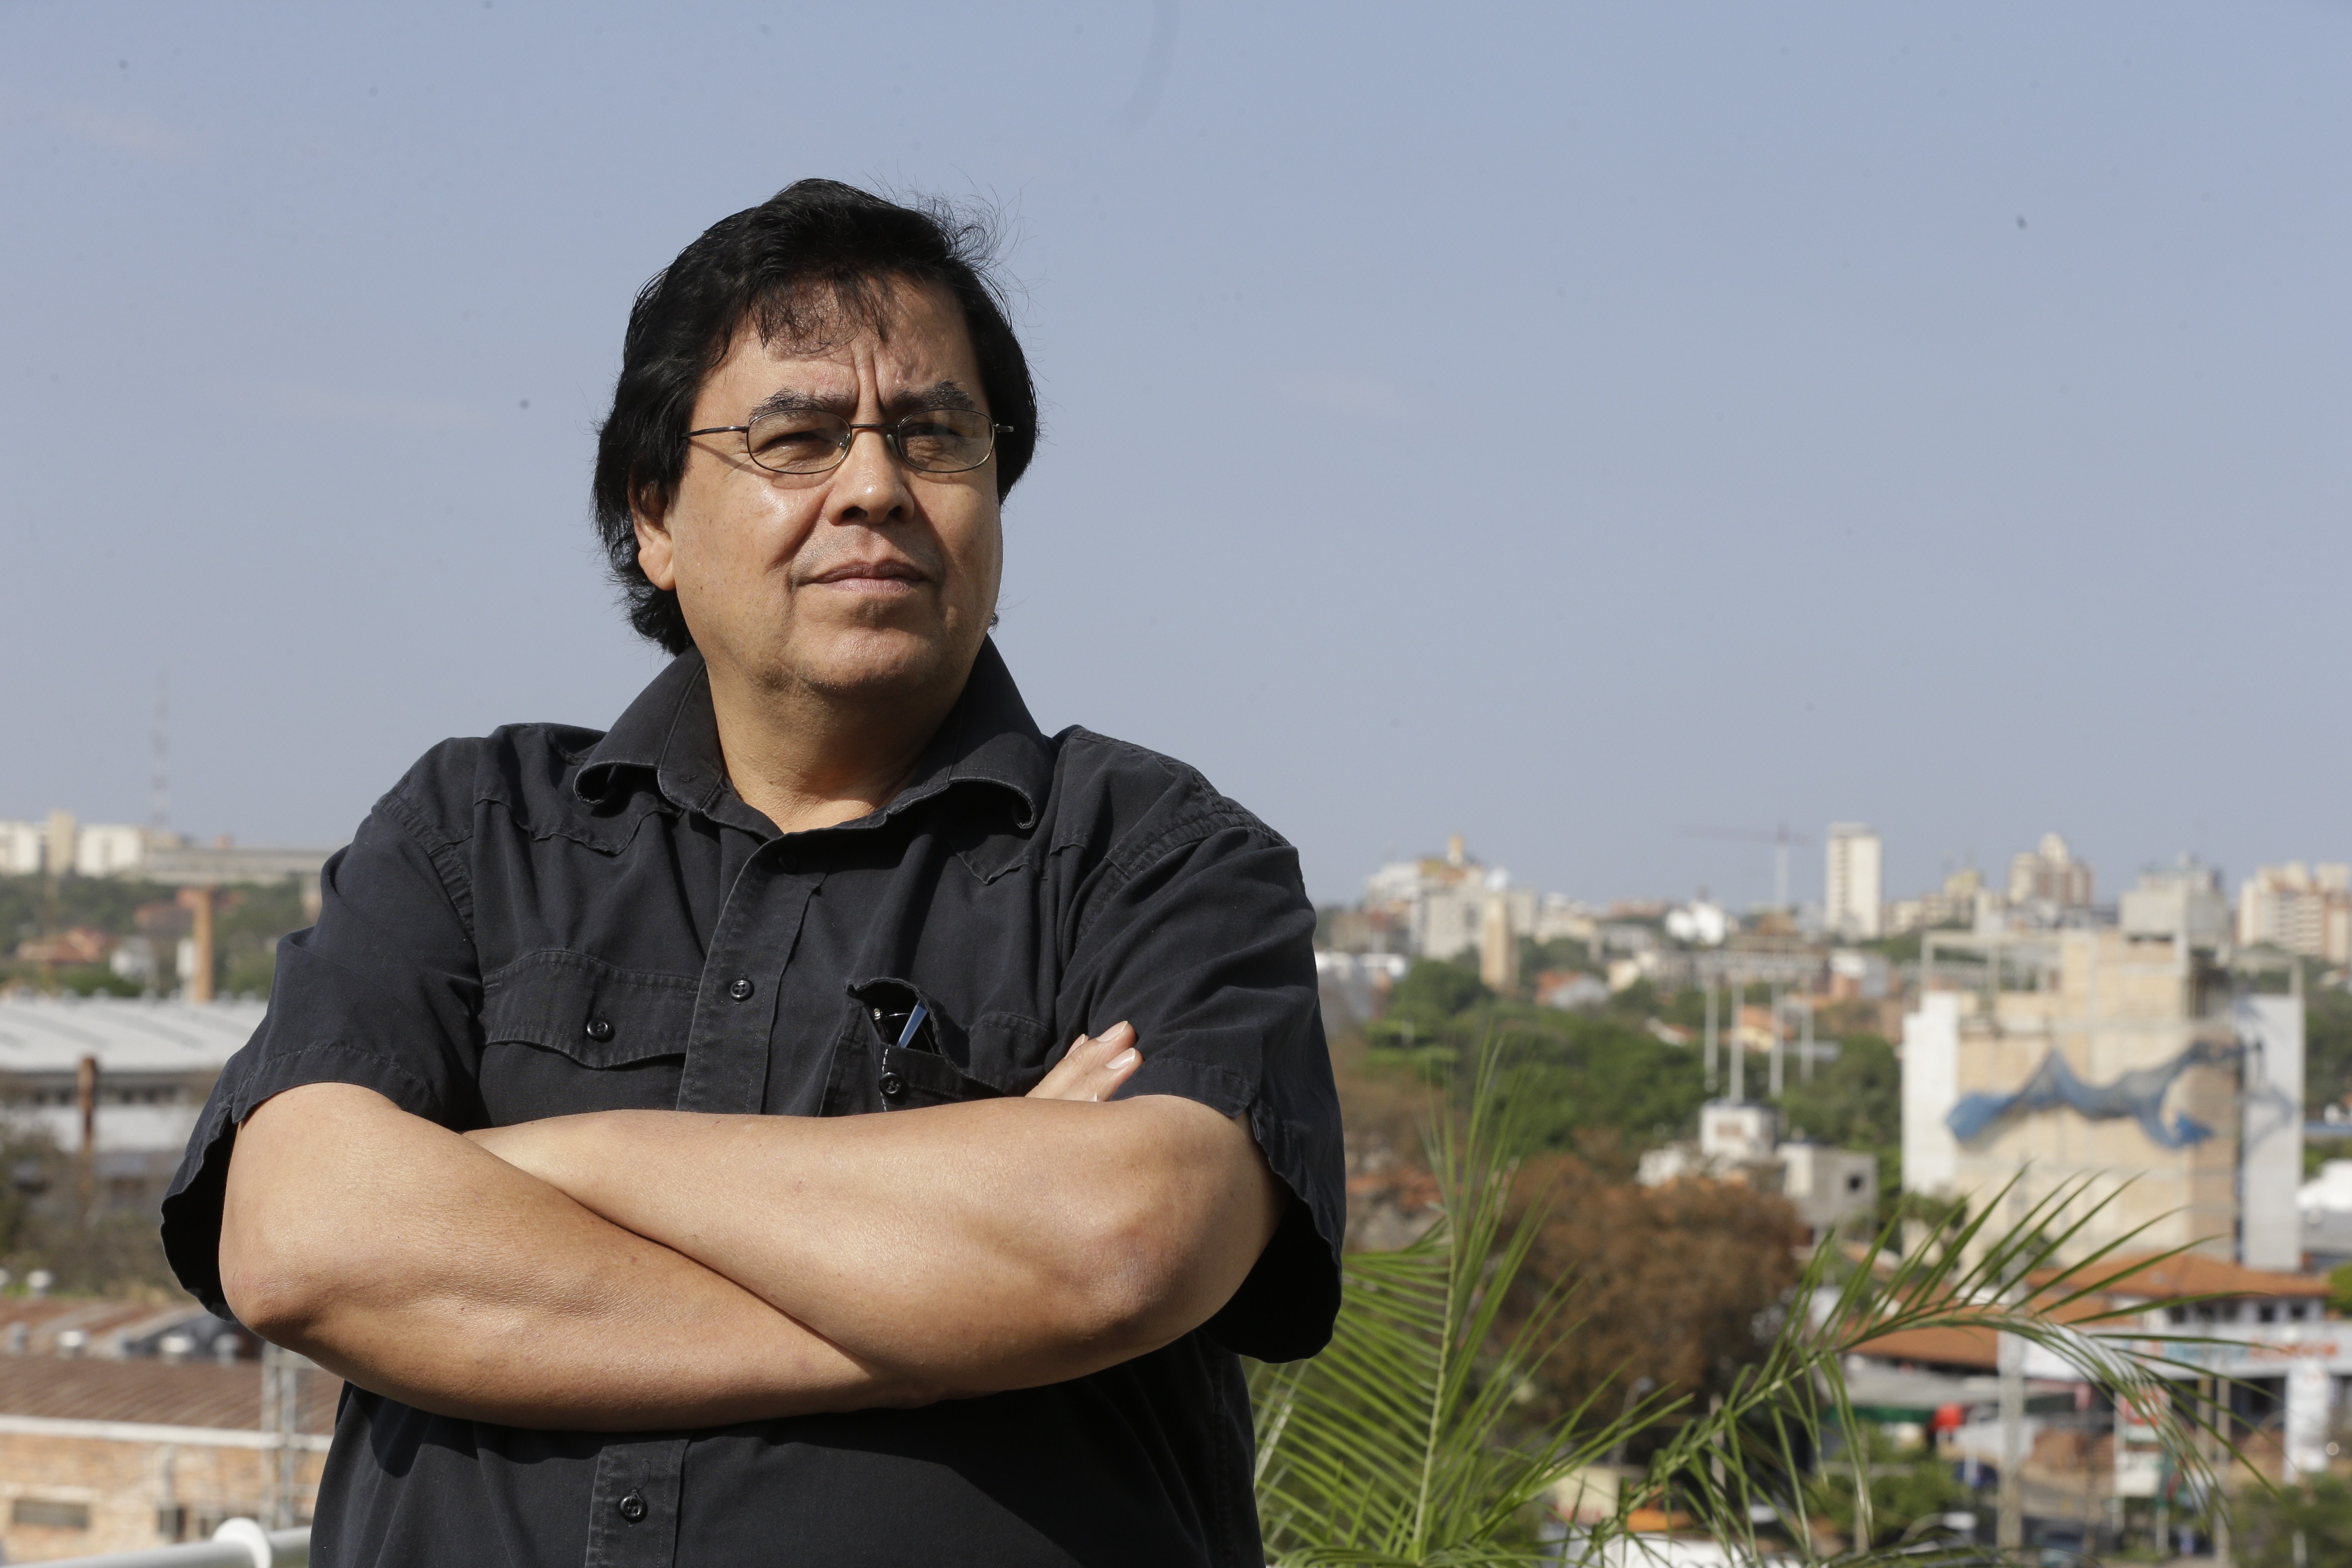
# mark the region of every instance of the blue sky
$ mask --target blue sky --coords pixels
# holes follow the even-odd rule
[[[1739,903],[1770,895],[1771,850],[1682,830],[1867,819],[1887,835],[1890,894],[2064,831],[2115,889],[2140,863],[2194,849],[2242,874],[2262,860],[2348,858],[2346,593],[2352,488],[2352,5],[2325,4],[1380,5],[1099,5],[186,6],[0,0],[0,815],[143,820],[155,681],[169,670],[174,825],[258,843],[339,839],[425,746],[518,719],[605,724],[656,666],[613,612],[584,518],[587,462],[632,291],[707,224],[812,173],[1000,204],[1047,426],[1038,462],[1010,503],[1003,646],[1045,726],[1081,723],[1182,756],[1296,840],[1318,897],[1349,897],[1378,861],[1462,833],[1522,879],[1595,899],[1709,888]]]

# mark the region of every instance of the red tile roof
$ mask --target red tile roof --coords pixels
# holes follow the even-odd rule
[[[2259,1270],[2200,1254],[2186,1253],[2152,1262],[2158,1254],[2118,1255],[2103,1260],[2084,1277],[2105,1284],[2113,1294],[2132,1298],[2213,1295],[2249,1298],[2326,1298],[2331,1288],[2324,1277]]]
[[[151,1360],[113,1360],[0,1355],[0,1415],[25,1416],[250,1430],[260,1427],[261,1371],[251,1362],[226,1367],[208,1363],[169,1364]],[[331,1433],[341,1384],[332,1373],[307,1368],[300,1373],[300,1431],[315,1434]]]
[[[2088,1283],[2104,1287],[2054,1312],[2061,1321],[2075,1321],[2139,1301],[2173,1297],[2218,1296],[2227,1298],[2326,1298],[2331,1289],[2323,1278],[2254,1270],[2229,1261],[2195,1254],[2134,1254],[2107,1258],[2070,1283],[2068,1292]],[[1996,1334],[1990,1329],[1955,1326],[1899,1331],[1857,1345],[1858,1352],[1881,1359],[1997,1370]],[[2032,1277],[2037,1283],[2047,1280],[2052,1271],[2042,1270]]]

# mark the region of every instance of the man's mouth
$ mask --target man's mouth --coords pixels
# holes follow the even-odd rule
[[[877,558],[841,563],[808,579],[812,584],[837,585],[851,588],[879,589],[886,584],[899,585],[890,591],[900,591],[927,580],[927,575],[911,563],[894,558]]]

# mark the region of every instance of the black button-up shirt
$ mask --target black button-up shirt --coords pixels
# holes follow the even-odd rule
[[[1291,1198],[1277,1235],[1233,1300],[1202,1328],[1157,1352],[1070,1383],[931,1405],[627,1436],[522,1430],[434,1415],[354,1386],[343,1403],[317,1508],[312,1561],[330,1568],[360,1563],[638,1568],[741,1563],[1258,1565],[1250,1416],[1237,1354],[1291,1360],[1321,1348],[1336,1313],[1342,1214],[1339,1120],[1318,1017],[1308,906],[1291,847],[1186,766],[1082,730],[1039,733],[992,642],[908,786],[885,809],[837,827],[781,836],[727,785],[702,660],[689,652],[656,678],[608,734],[537,724],[437,746],[383,799],[326,869],[319,923],[282,943],[268,1017],[222,1075],[164,1205],[164,1243],[184,1283],[223,1313],[217,1259],[222,1185],[237,1125],[265,1098],[305,1082],[354,1082],[456,1131],[611,1108],[809,1115],[868,1113],[1028,1090],[1076,1037],[1130,1019],[1146,1058],[1121,1094],[1180,1094],[1244,1118]],[[900,1026],[921,1002],[930,1021],[909,1036]]]

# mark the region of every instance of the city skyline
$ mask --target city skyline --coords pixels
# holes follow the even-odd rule
[[[1318,905],[1348,905],[1359,902],[1383,868],[1414,860],[1444,858],[1450,838],[1468,846],[1475,862],[1509,875],[1512,886],[1571,897],[1597,908],[1615,903],[1712,901],[1733,914],[1787,908],[1829,918],[1829,876],[1817,850],[1791,858],[1787,904],[1777,900],[1778,868],[1770,847],[1747,855],[1742,881],[1771,889],[1770,896],[1741,899],[1711,883],[1675,888],[1653,885],[1596,890],[1539,884],[1514,870],[1513,857],[1454,833],[1438,835],[1432,844],[1411,849],[1386,848],[1348,891],[1330,895],[1310,883]],[[63,805],[38,812],[0,812],[0,872],[24,874],[36,868],[29,859],[57,813],[63,811],[75,829],[105,835],[105,846],[94,857],[110,868],[123,862],[128,843],[152,825],[86,816]],[[2097,904],[2112,909],[2118,894],[2143,872],[2161,871],[2187,859],[2220,873],[2227,888],[2239,889],[2286,866],[2326,866],[2337,855],[2352,860],[2352,849],[2303,847],[2238,868],[2184,849],[2108,868]],[[1872,868],[1883,913],[1907,898],[1937,893],[1953,872],[1972,869],[1984,877],[1986,886],[1998,889],[2018,860],[2034,853],[2031,842],[2002,853],[1945,855],[1938,868],[1914,882],[1901,883]],[[297,840],[288,835],[192,832],[173,826],[166,830],[169,840],[192,846],[293,847]],[[1884,836],[1861,822],[1832,822],[1822,831],[1832,842],[1841,829],[1858,829],[1877,842],[1885,854]],[[2033,841],[2044,844],[2063,835],[2049,832],[2033,835]],[[109,874],[87,870],[93,852],[85,849],[81,874]],[[1791,843],[1816,844],[1811,837],[1792,834]],[[315,844],[327,848],[347,840],[339,837]],[[2087,854],[2078,857],[2084,864],[2098,864]]]

